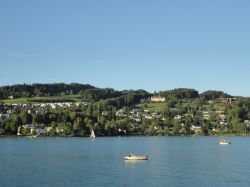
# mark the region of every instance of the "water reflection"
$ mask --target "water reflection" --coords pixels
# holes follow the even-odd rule
[[[135,164],[148,162],[148,160],[125,160],[123,161],[127,164]]]

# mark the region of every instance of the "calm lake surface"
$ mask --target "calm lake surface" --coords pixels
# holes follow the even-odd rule
[[[220,187],[241,186],[250,186],[250,137],[228,137],[227,139],[231,141],[232,145],[219,145],[219,137],[105,137],[101,138],[97,137],[93,142],[87,138],[0,138],[0,186],[61,186],[108,187],[112,186],[121,187],[125,187],[129,186],[138,187],[150,186],[154,187],[161,186],[176,186],[180,187],[185,186],[191,187],[198,186],[216,186]],[[131,152],[139,155],[149,155],[149,161],[124,161],[125,154]]]

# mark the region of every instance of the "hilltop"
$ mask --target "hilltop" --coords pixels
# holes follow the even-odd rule
[[[89,84],[84,84],[74,83],[68,84],[62,83],[44,84],[40,84],[36,83],[34,84],[19,84],[7,86],[0,87],[0,101],[7,103],[22,103],[57,102],[68,102],[91,101],[95,101],[118,98],[122,99],[129,95],[135,95],[139,97],[136,101],[140,101],[140,99],[149,99],[147,98],[154,95],[163,97],[167,100],[176,99],[192,99],[199,98],[207,100],[212,100],[220,98],[234,98],[230,95],[221,91],[215,91],[209,90],[199,94],[197,90],[193,89],[183,88],[179,88],[171,90],[162,91],[153,93],[153,94],[141,89],[139,90],[128,90],[118,91],[111,88],[98,88]]]

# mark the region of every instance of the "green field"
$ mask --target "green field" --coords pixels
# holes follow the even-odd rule
[[[0,100],[0,102],[12,104],[23,104],[28,103],[27,98],[20,98],[16,99],[12,99]]]
[[[0,102],[11,104],[19,104],[36,103],[40,103],[45,102],[43,103],[50,102],[79,102],[83,101],[83,100],[80,95],[68,95],[70,96],[65,96],[47,97],[40,97],[22,98],[12,99],[0,100]]]
[[[134,109],[135,108],[136,108],[152,111],[164,111],[164,110],[166,107],[166,103],[148,103],[145,105],[146,104],[141,104],[135,105]]]

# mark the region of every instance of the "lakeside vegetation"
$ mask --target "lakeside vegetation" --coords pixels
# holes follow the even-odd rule
[[[75,83],[69,84],[59,83],[61,84],[47,84],[17,85],[0,87],[0,133],[7,135],[32,135],[37,134],[47,136],[88,136],[93,128],[97,136],[136,135],[233,135],[248,135],[250,130],[250,98],[246,97],[234,97],[220,91],[209,91],[199,94],[197,90],[183,88],[159,92],[154,94],[141,90],[129,90],[119,91],[109,88],[102,89],[89,85],[84,85]],[[153,101],[152,96],[162,99],[162,101]]]

